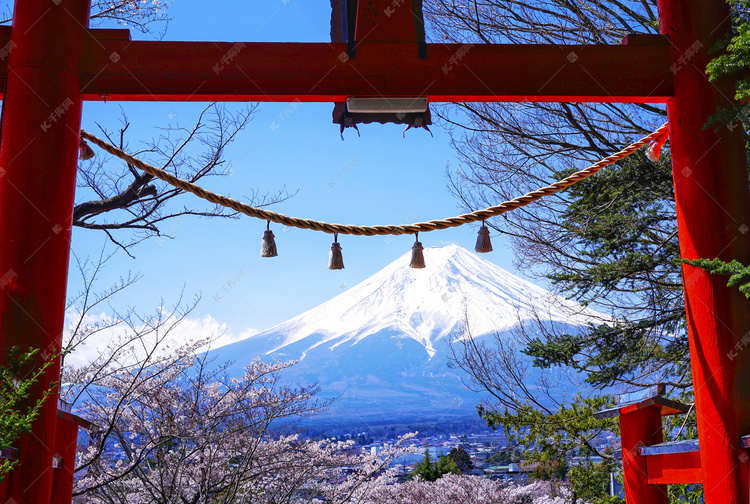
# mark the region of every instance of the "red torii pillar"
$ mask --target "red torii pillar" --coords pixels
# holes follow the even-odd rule
[[[717,257],[727,261],[734,259],[750,264],[750,197],[745,149],[741,125],[723,126],[717,131],[702,128],[719,107],[735,107],[733,82],[710,83],[705,75],[705,67],[710,60],[709,49],[730,31],[729,8],[724,0],[658,0],[660,31],[668,37],[671,45],[675,89],[673,98],[667,102],[680,248],[682,257],[689,259]],[[713,276],[697,268],[684,266],[683,277],[704,489],[707,504],[748,503],[750,499],[748,452],[740,444],[740,436],[750,434],[750,350],[746,338],[750,337],[750,303],[736,288],[726,288],[727,277]]]
[[[4,359],[10,346],[41,349],[37,363],[61,349],[82,102],[80,94],[80,72],[81,50],[90,10],[90,1],[23,0],[15,2],[11,41],[8,47],[8,73],[3,105],[0,151],[0,238],[0,357]],[[8,502],[38,504],[50,502],[53,479],[53,457],[55,453],[55,428],[57,420],[57,390],[44,404],[39,418],[33,425],[32,434],[21,438],[19,465],[9,476]],[[33,400],[59,378],[59,358],[47,370],[33,393]]]

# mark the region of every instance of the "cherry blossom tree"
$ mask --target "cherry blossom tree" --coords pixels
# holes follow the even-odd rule
[[[68,362],[64,367],[62,397],[75,404],[76,412],[98,426],[80,446],[75,469],[74,503],[102,503],[294,503],[322,497],[327,502],[362,502],[373,490],[393,480],[395,469],[388,468],[392,459],[406,452],[407,435],[376,457],[361,453],[349,442],[305,439],[282,423],[323,411],[329,403],[314,400],[318,386],[281,387],[278,376],[295,362],[269,364],[256,359],[249,363],[241,376],[230,376],[228,364],[216,365],[209,356],[211,339],[175,345],[175,332],[194,304],[170,309],[160,308],[154,316],[95,322],[76,329],[78,346],[84,335],[115,328],[120,332],[93,361],[76,367]]]
[[[572,500],[570,491],[566,486],[549,482],[536,482],[524,485],[505,485],[499,482],[481,477],[446,474],[436,481],[412,480],[398,485],[382,486],[374,491],[366,504],[567,504],[574,502],[585,504],[582,500]]]

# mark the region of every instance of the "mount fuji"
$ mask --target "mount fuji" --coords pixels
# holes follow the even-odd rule
[[[299,360],[298,364],[286,370],[282,376],[284,383],[307,385],[317,382],[321,388],[320,398],[337,398],[330,411],[335,418],[359,417],[377,420],[400,418],[422,419],[446,417],[476,418],[474,405],[482,398],[462,383],[463,371],[449,365],[450,341],[463,337],[467,328],[475,338],[510,337],[520,324],[540,321],[567,332],[576,332],[590,323],[603,323],[607,316],[556,295],[514,275],[457,245],[424,249],[426,268],[420,270],[409,268],[409,252],[368,279],[315,308],[261,333],[212,351],[219,361],[235,361],[230,371],[239,373],[245,363],[256,357],[269,361]]]

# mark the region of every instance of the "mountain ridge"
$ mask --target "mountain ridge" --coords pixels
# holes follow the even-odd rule
[[[339,336],[351,334],[360,339],[375,333],[384,326],[393,324],[405,334],[421,342],[429,349],[436,335],[431,322],[447,320],[442,316],[446,305],[458,302],[462,307],[466,305],[473,334],[480,335],[495,331],[501,332],[517,325],[519,321],[540,316],[554,322],[585,323],[592,318],[601,318],[603,315],[558,296],[476,256],[458,245],[428,247],[424,252],[428,267],[421,270],[408,268],[409,252],[364,281],[318,306],[271,328],[246,338],[260,338],[272,334],[287,334],[277,347],[264,352],[269,354],[315,333]],[[491,304],[482,300],[465,280],[471,277],[472,282],[490,285],[489,292],[494,294]],[[437,338],[443,338],[454,329],[456,316],[452,313],[447,324],[437,334]],[[518,293],[526,294],[535,303],[510,295]],[[497,288],[498,279],[511,285],[510,289]],[[498,314],[491,314],[498,307],[506,308]],[[321,330],[319,324],[324,320],[327,327]],[[437,285],[436,277],[443,281],[443,285]],[[439,268],[448,266],[447,274]],[[430,318],[424,316],[425,311],[434,317]],[[428,286],[436,288],[427,291]]]
[[[478,402],[480,396],[466,389],[459,370],[449,368],[450,341],[461,337],[467,325],[473,337],[482,338],[495,335],[509,339],[521,323],[540,320],[565,331],[577,331],[591,322],[607,320],[606,316],[558,296],[499,267],[456,245],[424,249],[426,268],[419,270],[409,268],[409,252],[364,281],[318,306],[267,330],[213,351],[220,358],[235,359],[239,356],[258,357],[268,360],[299,360],[285,377],[286,383],[319,383],[323,398],[340,398],[334,405],[339,414],[381,414],[406,408],[414,412],[455,411],[466,401]],[[476,415],[472,407],[467,415]]]

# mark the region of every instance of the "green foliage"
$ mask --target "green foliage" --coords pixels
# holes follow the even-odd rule
[[[578,453],[587,456],[600,454],[591,446],[591,441],[602,432],[619,432],[619,426],[616,419],[595,419],[593,414],[612,403],[612,397],[605,395],[586,398],[578,395],[571,403],[553,411],[527,406],[518,408],[512,412],[506,409],[504,413],[478,407],[480,416],[493,428],[502,426],[512,443],[516,443],[526,450],[524,454],[526,461],[537,464],[538,476],[545,478],[551,478],[563,476],[566,470],[565,461],[574,454]]]
[[[730,276],[727,285],[730,287],[737,287],[746,297],[750,299],[750,266],[745,266],[735,260],[728,263],[718,259],[709,260],[705,259],[688,260],[684,258],[683,262],[688,265],[700,268],[712,274]]]
[[[22,435],[31,431],[32,423],[38,415],[44,402],[51,393],[51,390],[46,391],[41,398],[30,404],[28,402],[32,387],[36,384],[41,376],[52,361],[47,361],[40,367],[28,373],[24,373],[38,353],[38,349],[30,349],[22,353],[18,347],[12,347],[7,358],[7,366],[0,365],[0,448],[9,448]],[[2,459],[0,463],[0,480],[13,469],[17,461]]]
[[[597,302],[621,313],[618,323],[593,327],[587,332],[574,335],[550,333],[531,338],[524,352],[534,358],[534,365],[543,368],[558,366],[570,367],[585,373],[586,382],[594,386],[607,386],[655,372],[683,378],[689,373],[689,354],[686,336],[679,249],[674,211],[674,199],[670,160],[651,162],[638,153],[568,189],[570,201],[559,222],[566,232],[560,246],[574,250],[575,258],[565,259],[547,275],[562,291],[583,304]],[[561,179],[571,173],[565,170],[555,176]]]
[[[640,272],[655,268],[674,259],[677,250],[671,242],[656,250],[652,249],[651,242],[660,238],[664,231],[672,232],[676,225],[664,228],[674,217],[672,206],[663,202],[674,199],[670,159],[657,162],[647,161],[642,153],[638,153],[568,189],[568,194],[572,200],[562,215],[564,227],[569,231],[570,240],[577,240],[584,244],[584,257],[592,260],[586,274],[576,279],[575,286],[566,286],[572,293],[580,294],[594,287],[616,288],[619,283],[628,278],[622,272]],[[565,284],[572,280],[559,273],[553,280]],[[574,169],[557,172],[555,179],[561,179],[571,174]]]
[[[568,189],[569,202],[558,222],[566,231],[560,245],[561,265],[552,269],[548,277],[570,296],[585,304],[608,302],[610,307],[627,315],[615,324],[593,326],[579,334],[536,333],[529,336],[523,352],[531,357],[534,366],[542,368],[563,367],[581,372],[588,383],[596,387],[605,387],[620,383],[649,385],[653,381],[667,380],[690,386],[690,368],[682,290],[681,263],[674,210],[674,200],[670,159],[652,162],[637,154]],[[539,405],[526,405],[503,412],[479,408],[480,415],[492,426],[503,426],[510,437],[526,449],[525,460],[538,464],[537,477],[566,479],[578,498],[597,504],[613,504],[622,500],[608,496],[609,473],[617,471],[618,464],[594,448],[592,441],[596,435],[605,432],[620,433],[616,419],[595,420],[592,414],[611,403],[611,397],[602,395],[589,398],[576,397],[571,403],[547,410]],[[692,502],[702,489],[695,486],[675,486],[670,491],[672,502]],[[582,464],[568,467],[567,463],[573,455],[582,457]],[[604,462],[600,463],[590,459],[594,455],[604,455]],[[557,173],[556,178],[566,177],[570,171]],[[677,432],[678,426],[667,426],[667,431]],[[686,427],[681,434],[682,439],[689,431]],[[681,422],[684,417],[670,417]],[[565,259],[565,253],[575,257]]]
[[[438,477],[436,479],[441,477],[445,474],[460,474],[461,472],[458,468],[455,462],[450,458],[441,454],[435,465],[435,473]]]
[[[745,70],[750,69],[750,25],[744,22],[735,27],[735,32],[731,38],[722,42],[720,48],[725,50],[726,52],[715,58],[708,64],[706,71],[712,81],[715,81],[723,77],[734,75]],[[742,101],[750,99],[750,81],[746,78],[738,81],[736,89],[735,99]]]
[[[423,460],[415,465],[415,468],[411,475],[412,478],[419,476],[426,481],[434,481],[439,478],[435,477],[434,465],[431,458],[429,454],[429,450],[425,448],[424,456]]]
[[[624,499],[614,496],[610,496],[608,490],[610,477],[610,473],[618,471],[618,464],[611,461],[603,463],[596,463],[587,458],[577,465],[570,468],[567,474],[567,480],[575,497],[592,504],[624,504]]]
[[[715,47],[711,48],[712,53],[721,53],[707,65],[706,72],[710,80],[714,82],[725,77],[738,76],[735,91],[735,99],[742,104],[747,104],[750,100],[750,78],[746,77],[738,78],[746,74],[750,67],[750,17],[748,13],[750,9],[750,0],[727,0],[733,12],[733,31]],[[707,127],[740,121],[748,123],[748,110],[744,105],[732,108],[721,108],[710,118]]]
[[[668,158],[655,162],[648,161],[642,153],[638,153],[568,189],[569,202],[558,222],[565,231],[559,247],[576,253],[561,252],[559,266],[552,269],[548,277],[566,293],[583,304],[604,302],[622,315],[619,323],[594,326],[579,334],[561,334],[549,332],[529,336],[523,352],[532,357],[534,366],[542,368],[561,367],[580,371],[591,386],[600,387],[636,381],[648,383],[651,376],[667,377],[675,382],[689,383],[689,354],[685,325],[679,246],[676,231],[671,163]],[[537,477],[566,479],[577,497],[596,504],[614,504],[622,500],[608,496],[609,473],[618,471],[618,464],[593,446],[594,437],[605,432],[620,434],[617,419],[595,419],[592,415],[613,402],[607,394],[586,398],[578,396],[568,404],[549,409],[530,404],[503,412],[480,409],[480,415],[492,426],[503,426],[510,437],[526,450],[524,459],[537,465]],[[569,467],[568,462],[574,454],[584,462]],[[592,456],[604,456],[604,462],[594,462]],[[565,171],[555,175],[561,179],[571,172]]]
[[[669,502],[672,504],[679,504],[683,503],[692,504],[704,504],[702,484],[674,484],[667,487],[668,492]]]
[[[457,468],[460,473],[463,474],[470,472],[474,467],[473,461],[463,446],[464,445],[454,448],[448,453],[447,458],[453,462]]]
[[[461,474],[455,462],[448,457],[441,455],[436,462],[433,462],[429,454],[429,450],[425,449],[423,460],[416,465],[411,477],[414,478],[418,476],[423,480],[432,482],[440,478],[445,474]]]
[[[485,463],[489,465],[508,465],[511,463],[519,463],[522,458],[522,452],[513,447],[504,447],[486,457]]]

